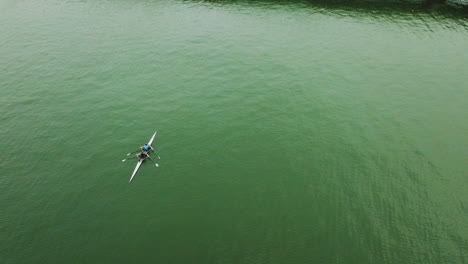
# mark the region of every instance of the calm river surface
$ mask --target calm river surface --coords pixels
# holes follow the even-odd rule
[[[425,9],[349,6],[266,1],[124,1],[2,0],[0,6],[0,263],[155,263],[168,264],[209,263],[232,264],[248,263],[305,264],[310,263],[361,264],[414,263],[421,264],[468,263],[467,173],[468,111],[468,34],[467,17]],[[136,161],[120,162],[131,151],[145,143],[156,129],[159,169],[146,161],[130,185],[128,181]]]

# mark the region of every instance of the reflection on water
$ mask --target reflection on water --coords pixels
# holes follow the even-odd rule
[[[204,2],[216,5],[231,5],[233,4],[241,6],[258,6],[274,8],[287,8],[287,6],[302,7],[310,7],[331,9],[335,10],[350,11],[380,15],[391,15],[397,13],[411,15],[416,13],[429,14],[436,16],[454,18],[464,20],[468,19],[468,0],[453,0],[449,1],[443,0],[360,0],[356,1],[346,0],[254,0],[250,1],[238,0],[184,0],[187,2]]]
[[[267,11],[281,10],[283,11],[292,10],[308,13],[319,13],[339,17],[352,17],[358,19],[364,19],[371,23],[388,21],[392,23],[397,23],[409,26],[416,26],[419,28],[424,28],[428,31],[434,31],[434,27],[441,27],[459,31],[459,30],[468,31],[468,1],[454,4],[454,2],[441,3],[436,1],[430,0],[424,2],[420,1],[402,0],[364,0],[360,1],[338,0],[256,0],[249,1],[237,0],[184,0],[185,3],[193,3],[197,5],[202,5],[230,7],[237,9],[244,9],[247,13],[252,8],[261,8]],[[300,15],[296,11],[295,15]]]

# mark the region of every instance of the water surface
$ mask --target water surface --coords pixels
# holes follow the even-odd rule
[[[399,263],[465,263],[467,259],[466,162],[468,37],[466,19],[458,13],[386,6],[382,9],[357,6],[260,1],[85,1],[3,1],[0,16],[0,149],[4,150],[0,162],[0,199],[2,203],[0,247],[1,263]],[[126,153],[145,143],[157,129],[156,147],[161,158],[159,169],[146,162],[131,184],[127,184],[135,162],[120,163]]]

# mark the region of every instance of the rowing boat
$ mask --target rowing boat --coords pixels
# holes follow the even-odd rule
[[[129,183],[130,183],[136,174],[138,170],[143,162],[147,157],[140,159],[142,158],[138,157],[138,162],[133,172],[129,181]],[[148,143],[148,144],[150,147],[157,133],[157,131],[156,131],[151,138]]]

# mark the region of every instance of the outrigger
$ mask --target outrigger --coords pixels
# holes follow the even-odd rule
[[[141,165],[146,159],[150,159],[152,162],[152,160],[148,154],[147,152],[142,150],[139,154],[136,155],[137,159],[138,157],[138,162],[130,178],[129,183],[130,183],[136,174]],[[151,138],[147,144],[147,145],[151,146],[152,143],[155,137],[156,137],[157,131],[156,131]],[[128,159],[125,159],[121,161],[124,162]],[[156,162],[155,165],[157,167],[159,166]],[[133,153],[128,153],[127,156],[128,156]],[[157,155],[157,156],[159,159],[161,158]]]

